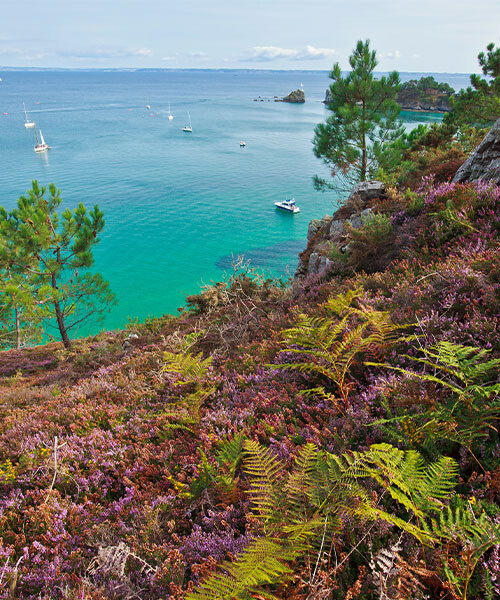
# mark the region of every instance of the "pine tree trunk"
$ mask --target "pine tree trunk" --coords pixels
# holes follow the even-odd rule
[[[363,130],[362,137],[362,164],[361,181],[365,181],[367,172],[367,154],[366,139],[366,135]],[[362,122],[364,126],[366,119],[366,107],[364,99],[363,101],[363,117]]]
[[[16,349],[20,350],[21,346],[21,338],[20,323],[19,312],[17,306],[15,308],[15,317],[16,337]]]
[[[66,327],[64,322],[64,318],[59,301],[55,300],[53,303],[55,308],[56,318],[62,341],[66,349],[71,349],[71,342],[67,333]],[[57,283],[56,278],[54,273],[52,273],[51,278],[51,282],[53,290],[57,290]]]

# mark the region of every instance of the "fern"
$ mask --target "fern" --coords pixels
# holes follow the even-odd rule
[[[339,456],[320,451],[312,444],[307,444],[300,449],[291,472],[287,473],[281,461],[267,448],[254,441],[246,440],[243,445],[245,460],[244,470],[250,478],[250,494],[256,518],[261,528],[254,530],[264,536],[251,543],[234,563],[225,563],[194,592],[187,596],[191,600],[215,600],[263,597],[273,598],[265,586],[277,583],[291,573],[290,562],[300,560],[310,550],[322,551],[321,535],[334,535],[340,528],[342,515],[348,514],[362,521],[382,520],[414,536],[422,542],[431,543],[436,537],[432,531],[412,522],[415,517],[421,522],[426,516],[425,510],[439,508],[442,501],[449,497],[456,482],[456,464],[450,459],[443,459],[427,466],[417,451],[404,452],[387,444],[374,445],[365,452],[353,452]],[[397,516],[387,506],[391,499],[407,511]],[[373,481],[378,482],[383,492],[378,496],[373,494]]]
[[[298,355],[304,360],[272,366],[275,368],[288,368],[320,375],[336,384],[346,408],[348,401],[348,397],[352,382],[347,381],[348,373],[360,354],[376,354],[397,341],[396,330],[401,328],[392,323],[388,313],[375,310],[360,303],[361,290],[351,290],[330,299],[321,306],[327,317],[311,317],[301,313],[295,326],[282,332],[287,351]],[[358,299],[358,307],[352,305]]]
[[[263,586],[276,583],[282,581],[284,577],[292,573],[291,568],[286,564],[297,556],[299,550],[294,550],[278,542],[265,538],[252,541],[242,555],[234,562],[225,562],[221,567],[221,571],[213,575],[200,585],[198,589],[187,594],[187,600],[223,600],[246,599],[252,598],[254,592],[260,591]],[[266,594],[266,598],[276,598],[270,594]]]
[[[175,353],[166,351],[163,356],[164,360],[163,372],[178,373],[181,377],[178,383],[181,385],[201,381],[205,378],[212,363],[212,356],[204,359],[201,352],[197,355],[193,355],[187,352]]]
[[[209,384],[207,375],[212,364],[212,356],[204,359],[201,353],[193,355],[186,351],[175,353],[166,351],[164,357],[163,372],[179,374],[179,378],[173,385],[183,388],[178,402],[174,404],[175,410],[166,410],[164,414],[167,418],[181,422],[188,420],[199,422],[201,406],[215,392],[215,388]],[[189,391],[185,391],[184,386],[187,386]]]
[[[216,459],[219,465],[226,465],[228,473],[231,477],[234,477],[236,471],[241,461],[243,452],[244,438],[244,434],[237,434],[231,440],[227,440],[222,443],[216,456]]]
[[[500,359],[488,359],[490,351],[482,349],[445,342],[441,342],[423,350],[424,358],[405,355],[405,357],[424,366],[433,373],[426,372],[420,373],[386,364],[366,362],[365,365],[385,367],[425,381],[441,385],[450,391],[449,401],[442,402],[431,411],[411,417],[407,415],[387,420],[377,421],[374,425],[389,423],[411,418],[418,421],[425,420],[419,431],[438,439],[444,439],[462,444],[470,450],[473,442],[477,439],[487,436],[490,431],[497,431],[495,424],[500,415],[500,401],[498,397],[500,390],[500,383],[491,381],[491,377],[497,374],[500,366]]]
[[[277,485],[281,478],[281,473],[283,469],[283,465],[281,461],[275,457],[270,449],[264,447],[252,440],[247,440],[244,445],[246,458],[245,471],[250,477],[250,488],[249,493],[255,508],[257,514],[263,522],[274,522],[276,515],[275,509],[278,504],[278,494]]]
[[[428,532],[445,544],[458,544],[462,546],[462,552],[454,552],[454,559],[452,563],[448,562],[447,555],[442,556],[444,564],[444,571],[450,583],[455,587],[457,594],[462,600],[466,600],[469,584],[478,562],[484,554],[494,546],[500,544],[500,527],[492,521],[484,512],[476,517],[470,505],[466,507],[462,501],[458,499],[455,508],[448,506],[440,512],[438,518],[432,518],[424,525]]]

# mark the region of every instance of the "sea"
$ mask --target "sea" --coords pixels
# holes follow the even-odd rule
[[[122,328],[130,320],[176,313],[186,296],[228,276],[239,259],[264,273],[286,279],[294,274],[298,253],[305,248],[308,221],[332,213],[340,202],[336,193],[315,191],[312,181],[313,175],[328,176],[328,169],[312,153],[313,128],[329,116],[323,101],[329,82],[327,71],[213,70],[0,70],[0,204],[10,210],[35,179],[43,186],[53,182],[61,191],[64,207],[74,208],[81,201],[89,208],[96,204],[104,211],[106,224],[94,251],[96,269],[109,281],[118,301],[102,324],[87,324],[72,335],[84,335],[106,329]],[[51,149],[43,154],[34,153],[34,132],[24,127],[23,102]],[[440,114],[407,112],[401,114],[408,128],[441,120]],[[435,78],[459,89],[468,85],[468,74],[434,74]],[[295,215],[276,211],[273,202],[294,197],[301,212]],[[304,90],[307,102],[301,105],[273,101],[300,87]],[[402,81],[420,77],[424,73],[401,73]],[[191,120],[192,134],[181,130]]]

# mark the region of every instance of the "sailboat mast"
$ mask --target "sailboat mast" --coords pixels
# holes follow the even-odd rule
[[[28,119],[26,109],[24,101],[23,104],[25,115],[25,122],[28,122]]]

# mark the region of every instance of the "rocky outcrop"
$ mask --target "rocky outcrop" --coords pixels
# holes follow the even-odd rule
[[[423,95],[416,90],[408,89],[402,89],[399,93],[396,99],[402,110],[406,110],[428,112],[449,112],[451,109],[450,94],[442,93],[435,90],[430,90],[427,94]],[[324,103],[328,105],[332,100],[330,89],[326,89]]]
[[[423,95],[416,90],[410,89],[402,89],[399,93],[396,99],[402,110],[406,110],[432,112],[449,112],[451,109],[450,95],[433,90],[429,90],[427,94]]]
[[[356,229],[361,227],[364,218],[370,215],[372,211],[370,206],[372,201],[385,196],[385,187],[383,183],[378,181],[368,181],[357,184],[353,189],[348,199],[332,216],[326,215],[321,219],[312,220],[309,224],[308,233],[308,244],[306,250],[299,255],[299,264],[295,275],[295,279],[302,279],[311,275],[321,274],[327,270],[332,261],[331,257],[334,250],[345,254],[348,250],[347,229],[349,227]]]
[[[279,102],[300,103],[305,103],[305,95],[303,90],[299,89],[297,89],[286,96],[280,99],[278,98],[275,99],[275,102]]]
[[[483,180],[493,181],[495,184],[500,185],[500,117],[482,141],[463,165],[459,168],[452,181],[460,183],[468,181]]]

